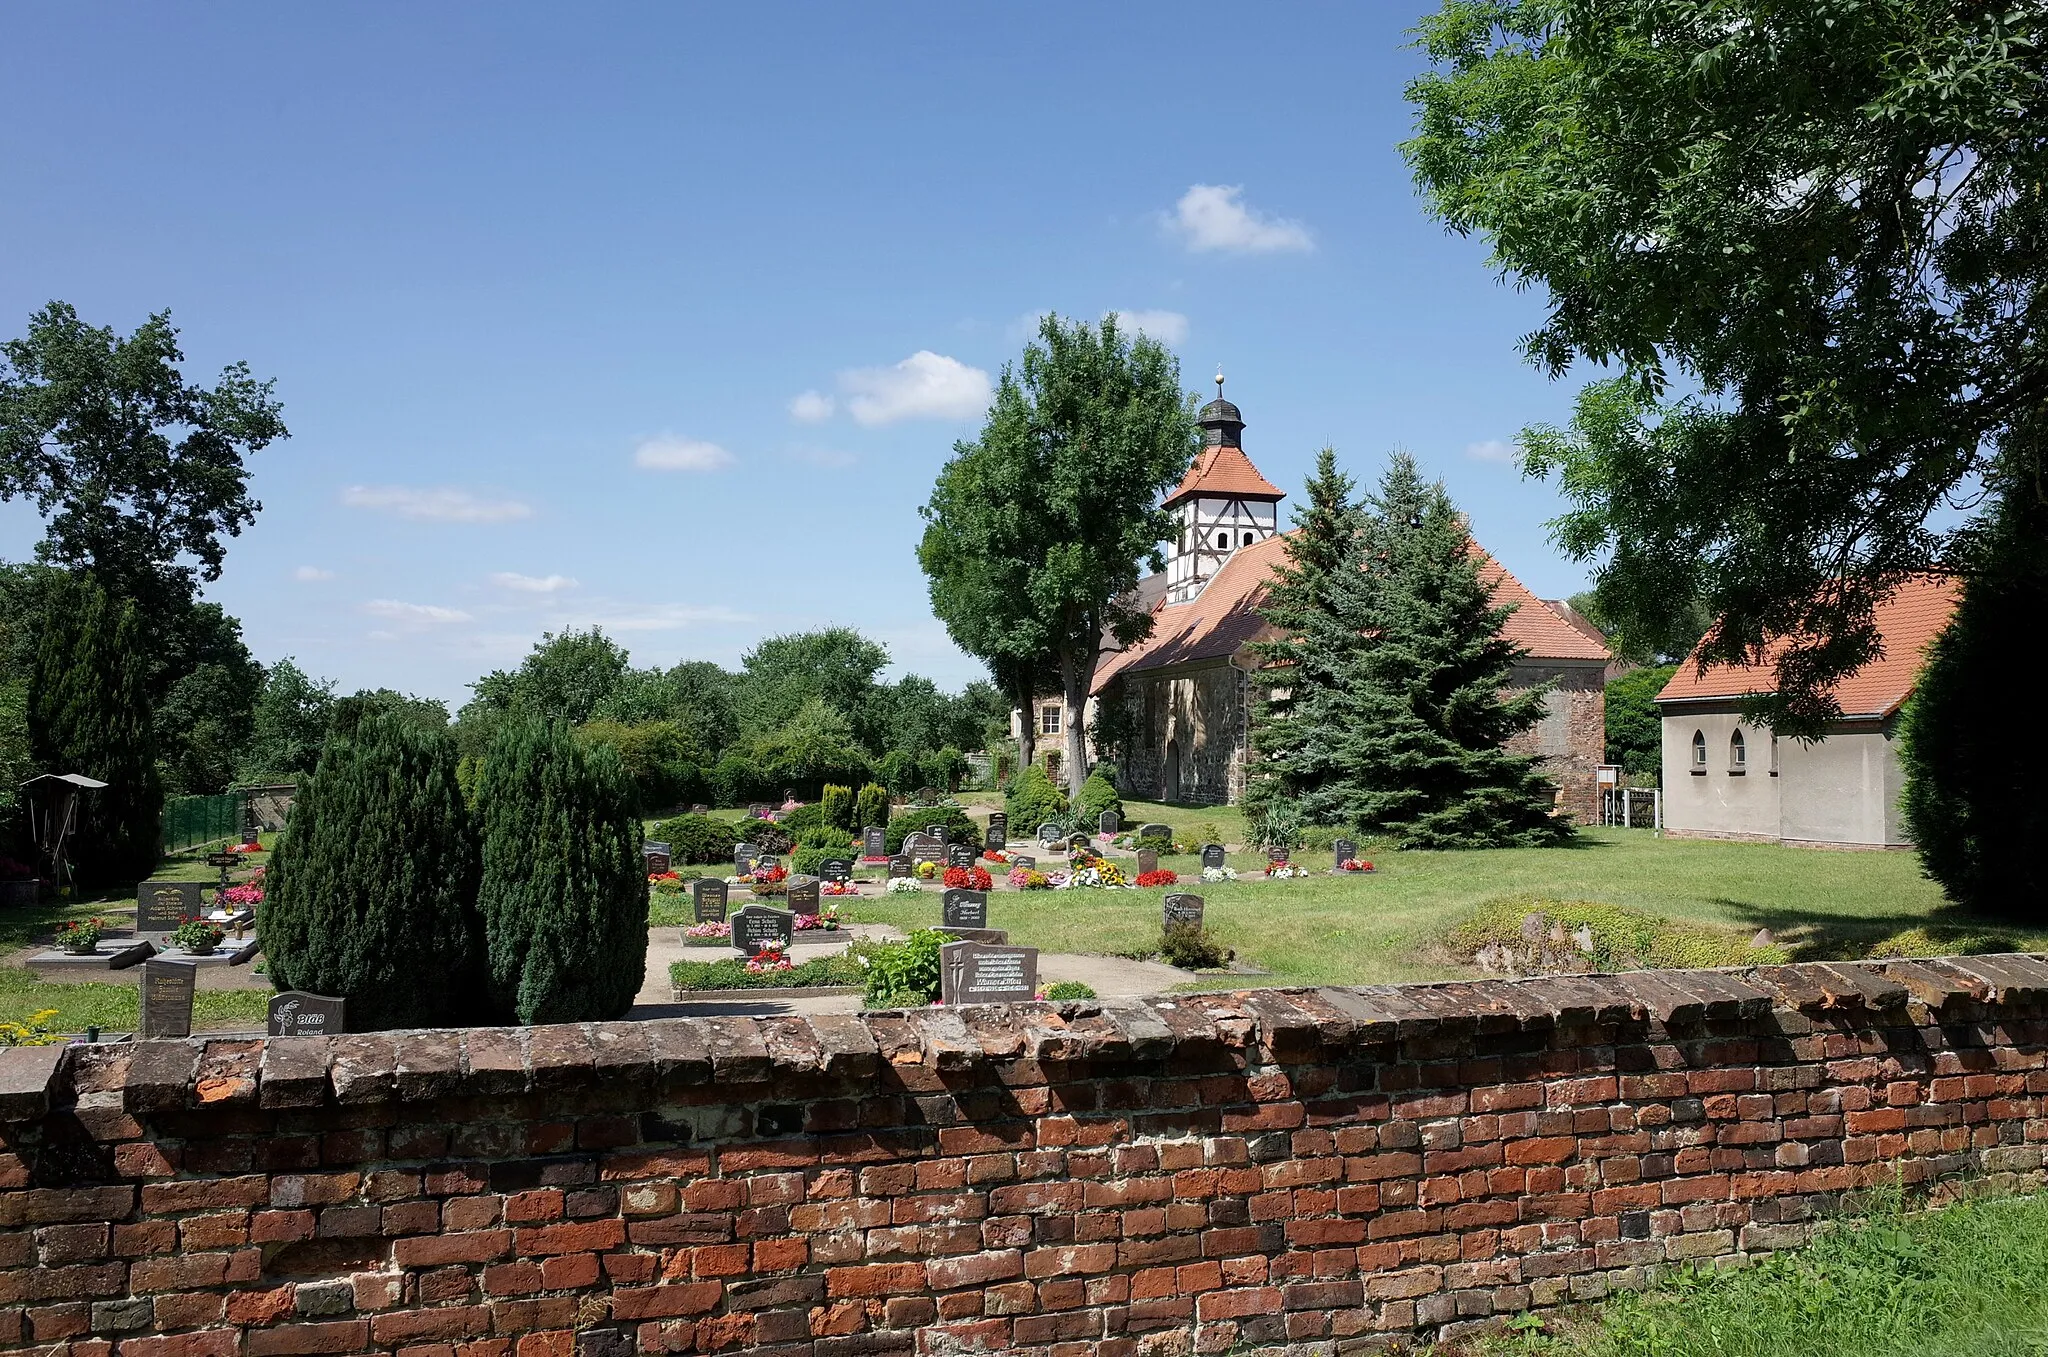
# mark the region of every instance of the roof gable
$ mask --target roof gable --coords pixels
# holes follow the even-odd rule
[[[1194,496],[1250,498],[1280,500],[1285,494],[1262,475],[1240,447],[1233,445],[1203,447],[1179,486],[1162,502],[1167,507]]]

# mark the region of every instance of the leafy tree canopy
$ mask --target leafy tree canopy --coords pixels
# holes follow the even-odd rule
[[[249,741],[240,766],[241,781],[258,783],[286,779],[315,770],[331,719],[334,702],[332,680],[313,680],[288,656],[269,668],[253,709]]]
[[[743,676],[741,706],[743,730],[757,738],[785,726],[810,702],[818,699],[847,721],[857,741],[873,749],[886,741],[886,714],[873,699],[879,673],[889,662],[888,650],[849,627],[832,627],[809,632],[774,636],[764,640],[742,658]]]
[[[1555,524],[1563,547],[1582,559],[1606,558],[1596,580],[1603,608],[1624,633],[1652,639],[1670,598],[1701,597],[1716,618],[1703,659],[1755,658],[1767,636],[1796,638],[1778,662],[1778,696],[1757,711],[1784,734],[1818,733],[1835,710],[1827,685],[1874,655],[1873,604],[1908,573],[1960,562],[1955,533],[1929,521],[1981,490],[2039,496],[2048,369],[2032,323],[2043,273],[2048,149],[2035,124],[2048,57],[2048,14],[2036,8],[1938,4],[1915,0],[1449,0],[1422,24],[1420,44],[1435,67],[1410,86],[1418,134],[1403,147],[1432,210],[1454,231],[1483,237],[1502,276],[1548,290],[1549,313],[1523,344],[1530,361],[1556,376],[1586,358],[1617,373],[1584,389],[1570,429],[1524,431],[1529,469],[1558,472],[1573,508]]]
[[[1654,777],[1661,775],[1662,747],[1662,719],[1654,699],[1678,669],[1675,664],[1631,668],[1608,683],[1605,692],[1605,740],[1607,761],[1621,766],[1629,774]]]

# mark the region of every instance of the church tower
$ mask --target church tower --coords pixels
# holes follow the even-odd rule
[[[1218,396],[1199,411],[1198,421],[1203,431],[1203,445],[1186,477],[1162,505],[1176,517],[1177,535],[1167,546],[1167,605],[1195,598],[1236,551],[1277,533],[1277,507],[1284,493],[1264,478],[1241,449],[1243,422],[1239,408],[1222,398],[1223,374],[1218,371]]]

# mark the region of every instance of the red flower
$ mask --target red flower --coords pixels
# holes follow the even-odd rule
[[[975,867],[949,867],[943,872],[942,883],[945,887],[986,891],[992,888],[992,876],[985,868]]]
[[[1178,880],[1177,873],[1169,869],[1158,869],[1150,872],[1140,873],[1136,878],[1135,884],[1139,887],[1144,888],[1177,884]]]

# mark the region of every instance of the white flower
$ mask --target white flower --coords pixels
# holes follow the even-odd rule
[[[1205,868],[1201,871],[1201,879],[1206,883],[1215,883],[1238,880],[1238,874],[1235,869],[1226,866]]]

